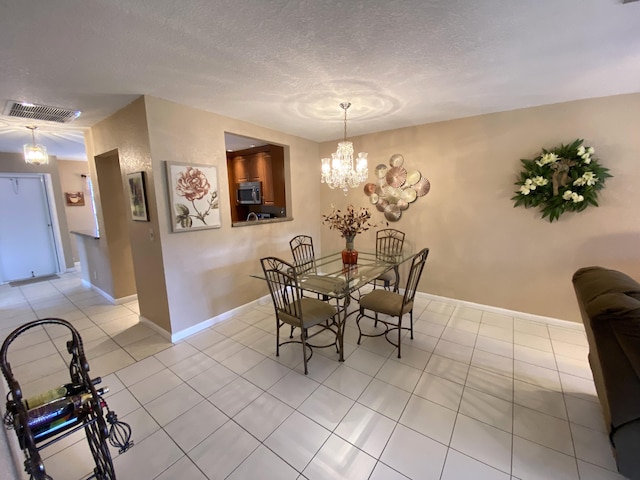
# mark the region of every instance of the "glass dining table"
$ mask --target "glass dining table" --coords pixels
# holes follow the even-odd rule
[[[355,292],[374,280],[384,273],[392,269],[398,269],[400,265],[412,259],[416,253],[404,252],[381,255],[375,252],[359,251],[357,264],[344,266],[341,252],[337,252],[316,258],[313,262],[303,264],[297,274],[299,285],[304,291],[319,295],[329,301],[335,300],[338,311],[338,333],[339,361],[344,361],[344,331],[347,319],[355,311],[349,312],[349,306]],[[256,278],[265,279],[263,273],[251,275]]]

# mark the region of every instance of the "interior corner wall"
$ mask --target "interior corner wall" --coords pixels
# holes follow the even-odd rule
[[[355,150],[369,152],[369,182],[376,182],[374,168],[379,164],[387,165],[391,154],[403,153],[405,169],[418,169],[431,182],[431,191],[411,204],[398,221],[388,225],[406,232],[406,243],[414,250],[429,246],[430,252],[419,290],[436,295],[571,321],[581,321],[571,281],[573,273],[580,267],[596,265],[620,270],[640,280],[640,199],[638,157],[640,150],[640,94],[631,94],[550,105],[405,128],[352,138]],[[511,198],[518,188],[514,185],[521,170],[521,158],[533,159],[543,149],[569,143],[581,137],[612,175],[599,195],[599,207],[589,207],[581,213],[566,213],[552,224],[542,218],[538,209],[514,208]],[[329,211],[330,204],[372,207],[373,220],[384,221],[384,216],[373,207],[360,187],[347,196],[324,187],[319,198],[323,211]],[[337,233],[325,227],[322,231],[323,246],[342,249],[342,240]],[[375,230],[357,236],[356,247],[374,244]],[[319,146],[323,157],[335,150],[336,142],[325,142]]]
[[[145,97],[151,154],[150,158],[157,212],[158,232],[161,241],[172,332],[180,332],[254,300],[268,293],[266,283],[249,275],[261,271],[260,258],[272,255],[291,260],[289,241],[295,235],[304,233],[314,236],[320,250],[320,210],[318,200],[320,193],[318,144],[304,139],[153,97]],[[232,228],[227,179],[227,168],[224,132],[260,139],[276,144],[288,146],[289,157],[285,159],[285,170],[290,179],[287,192],[289,221]],[[165,167],[167,161],[190,163],[217,167],[217,187],[219,191],[221,222],[221,228],[172,233]]]
[[[149,222],[133,221],[129,212],[127,212],[128,233],[131,249],[135,282],[141,316],[154,323],[167,332],[172,332],[164,277],[161,238],[155,234],[159,228],[158,213],[156,207],[155,187],[149,143],[149,133],[147,128],[146,109],[144,96],[139,98],[89,130],[85,138],[92,180],[96,178],[95,157],[117,152],[122,178],[122,183],[126,191],[126,174],[142,171],[145,175],[147,203],[149,212]],[[105,224],[102,205],[109,198],[102,198],[96,188],[96,206],[100,238],[99,243],[100,257],[105,266],[105,275],[111,275],[108,242],[109,231],[105,231]],[[120,279],[116,277],[111,278],[112,284],[118,283]],[[126,211],[125,204],[122,211]]]
[[[65,266],[68,270],[74,267],[73,254],[71,244],[71,240],[68,234],[69,230],[65,210],[65,199],[62,191],[57,157],[54,155],[49,155],[49,163],[46,165],[35,166],[26,164],[23,155],[14,153],[0,152],[0,172],[8,172],[38,174],[49,174],[51,178],[57,218],[60,230],[60,234],[65,262]]]
[[[98,182],[97,189],[101,198],[108,198],[107,202],[101,202],[101,210],[104,221],[108,251],[110,260],[110,269],[114,280],[113,285],[113,298],[118,299],[128,298],[137,293],[131,242],[129,232],[130,228],[128,215],[129,207],[128,200],[123,183],[123,174],[120,167],[120,159],[116,150],[94,157]]]

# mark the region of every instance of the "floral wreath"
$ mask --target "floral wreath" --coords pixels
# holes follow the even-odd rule
[[[514,207],[522,205],[526,208],[533,207],[539,207],[542,213],[542,218],[548,217],[550,222],[556,220],[565,212],[570,211],[579,212],[585,210],[589,205],[598,206],[597,199],[598,191],[603,189],[606,178],[611,177],[607,168],[603,167],[593,155],[595,151],[593,147],[584,147],[582,139],[576,139],[573,143],[566,145],[561,145],[550,150],[542,149],[543,153],[532,160],[520,159],[525,169],[519,173],[519,181],[514,184],[521,186],[512,199],[515,203]]]

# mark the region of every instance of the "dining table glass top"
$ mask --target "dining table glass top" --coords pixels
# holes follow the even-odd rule
[[[357,264],[353,265],[344,265],[341,252],[337,252],[319,257],[312,261],[298,267],[297,275],[300,288],[307,291],[334,298],[344,298],[389,270],[413,258],[415,253],[401,252],[383,255],[359,250]],[[257,278],[264,279],[264,273],[251,275]]]

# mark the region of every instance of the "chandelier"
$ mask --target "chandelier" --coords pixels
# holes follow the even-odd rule
[[[340,107],[344,110],[344,140],[338,143],[337,151],[332,154],[332,159],[326,158],[322,158],[322,170],[321,183],[325,183],[332,189],[339,188],[347,195],[349,187],[354,188],[366,181],[368,176],[367,153],[362,152],[358,153],[358,157],[354,166],[354,151],[352,142],[346,141],[347,135],[347,110],[352,105],[348,102],[340,103]]]
[[[32,134],[32,144],[27,143],[23,145],[25,163],[32,164],[37,166],[41,165],[45,165],[49,163],[49,159],[48,154],[46,147],[42,145],[36,144],[34,132],[37,127],[35,126],[27,126],[26,128],[30,129]]]

